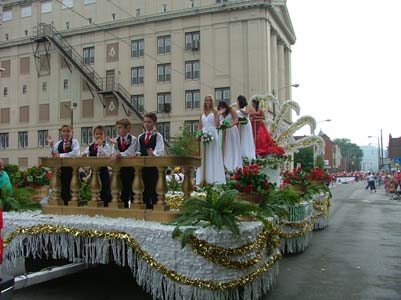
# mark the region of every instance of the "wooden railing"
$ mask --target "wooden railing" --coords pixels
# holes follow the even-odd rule
[[[89,166],[92,170],[92,175],[89,187],[92,194],[87,207],[94,208],[128,210],[123,208],[124,204],[120,198],[121,191],[120,170],[121,167],[133,167],[135,170],[135,176],[132,184],[133,198],[130,209],[137,210],[145,210],[145,206],[142,196],[144,189],[144,185],[142,177],[142,168],[147,167],[157,167],[159,174],[156,187],[157,197],[157,202],[154,206],[154,210],[161,211],[168,211],[169,207],[166,203],[166,194],[168,190],[165,173],[168,166],[180,166],[184,174],[184,180],[182,186],[185,200],[189,197],[193,189],[192,176],[194,169],[200,165],[200,159],[196,157],[160,156],[162,157],[144,157],[118,158],[114,161],[109,158],[94,157],[76,158],[40,158],[40,164],[52,169],[52,176],[50,182],[51,193],[49,199],[48,205],[52,207],[81,207],[82,202],[80,197],[81,183],[79,173],[79,169],[84,166]],[[111,187],[112,199],[107,208],[103,208],[103,201],[100,200],[101,183],[99,173],[100,167],[111,167]],[[73,171],[72,178],[70,183],[71,199],[66,206],[61,198],[61,186],[60,167],[71,167]]]

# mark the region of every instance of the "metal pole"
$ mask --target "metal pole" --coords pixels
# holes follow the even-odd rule
[[[378,138],[378,171],[382,170],[381,169],[381,162],[380,153],[380,149],[379,136]]]
[[[381,130],[381,166],[383,169],[384,165],[384,154],[383,145],[383,141],[382,128]]]

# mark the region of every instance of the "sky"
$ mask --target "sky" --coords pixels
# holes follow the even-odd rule
[[[401,17],[401,0],[287,0],[287,5],[297,39],[292,48],[292,83],[299,83],[300,87],[292,89],[292,100],[299,102],[301,109],[300,116],[307,115],[313,116],[318,121],[316,134],[320,129],[332,139],[339,138],[346,138],[359,145],[377,144],[377,137],[368,139],[368,136],[379,136],[382,128],[384,150],[388,145],[388,137],[390,133],[395,137],[401,137],[401,106],[399,102],[401,82]],[[318,122],[330,118],[332,122]]]

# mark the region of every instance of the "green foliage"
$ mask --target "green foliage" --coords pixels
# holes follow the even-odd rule
[[[185,125],[184,128],[180,134],[174,138],[169,147],[168,152],[170,155],[183,156],[197,156],[198,154],[198,143],[196,139],[195,135],[191,134],[191,133]]]
[[[19,172],[20,174],[19,168],[17,165],[11,164],[4,164],[3,169],[8,175],[10,179],[11,184],[14,186],[16,182],[16,177],[20,176]]]
[[[354,170],[361,170],[361,162],[363,158],[363,152],[361,148],[356,144],[352,143],[349,139],[343,139],[345,138],[341,139],[335,139],[334,142],[335,143],[339,145],[343,159],[345,160],[345,167],[347,171]]]
[[[89,186],[87,182],[85,181],[84,180],[81,184],[81,189],[80,193],[81,199],[81,203],[83,206],[87,205],[91,198],[92,194]]]
[[[324,184],[318,184],[316,185],[312,184],[308,186],[307,185],[304,196],[305,199],[311,199],[311,196],[315,194],[319,194],[322,192],[328,192],[331,194],[330,190],[328,186]]]
[[[303,148],[298,150],[298,152],[294,154],[294,165],[296,166],[301,163],[302,169],[306,171],[304,172],[308,172],[314,167],[313,154],[313,147],[306,147],[308,148]]]
[[[13,211],[36,210],[41,208],[40,203],[34,202],[30,200],[34,192],[33,190],[24,188],[13,188],[13,195],[8,194],[7,192],[3,190],[0,199],[1,203],[1,207],[2,207],[4,211]]]
[[[170,224],[177,226],[173,232],[173,238],[180,238],[182,247],[186,245],[196,228],[192,227],[188,227],[182,232],[179,226],[191,226],[200,225],[203,227],[213,227],[219,231],[224,228],[239,236],[240,232],[238,223],[240,218],[254,218],[261,221],[267,226],[266,215],[262,209],[255,205],[248,202],[236,200],[237,190],[225,191],[221,193],[211,186],[206,188],[206,199],[192,198],[184,202],[183,207],[183,214],[176,220]]]

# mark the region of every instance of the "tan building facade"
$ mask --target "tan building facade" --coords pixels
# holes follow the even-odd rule
[[[0,30],[0,65],[5,69],[0,76],[0,158],[23,167],[38,164],[37,157],[49,155],[46,139],[48,134],[57,139],[60,126],[71,121],[73,115],[74,135],[81,143],[83,149],[91,140],[92,128],[98,125],[108,126],[108,135],[114,135],[113,129],[116,119],[128,117],[135,123],[141,122],[130,109],[131,105],[138,113],[157,112],[159,121],[158,130],[167,138],[176,136],[184,125],[195,131],[200,114],[204,97],[210,94],[215,96],[216,101],[223,100],[233,103],[240,93],[248,98],[257,93],[271,93],[278,90],[278,99],[289,99],[291,80],[291,45],[295,43],[295,36],[286,6],[286,1],[160,0],[151,1],[141,0],[130,1],[120,0],[61,0],[35,1],[4,0]],[[62,37],[73,49],[63,48],[79,56],[81,64],[76,65],[53,43],[36,38],[39,23],[51,25],[54,30],[53,38]],[[115,95],[94,89],[82,72],[94,69],[102,78],[102,86],[104,90],[119,84],[129,97],[130,106]]]

